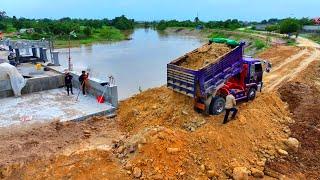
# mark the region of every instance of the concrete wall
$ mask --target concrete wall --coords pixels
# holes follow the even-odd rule
[[[9,97],[14,95],[12,90],[10,80],[0,80],[0,98],[2,98]]]
[[[59,88],[64,86],[64,76],[62,75],[58,75],[56,76],[45,77],[39,78],[35,78],[27,79],[26,86],[23,88],[21,93],[23,94],[27,94],[31,93],[36,92],[53,89]],[[11,86],[11,83],[9,79],[7,80],[0,80],[0,98],[2,98],[14,96]]]
[[[106,86],[102,86],[99,84],[103,82],[95,79],[96,80],[93,80],[89,79],[89,86],[87,89],[88,93],[96,97],[102,95],[105,90],[104,98],[105,96],[106,102],[107,102],[111,104],[115,107],[117,108],[118,106],[118,94],[117,87],[116,85]],[[71,73],[73,77],[73,87],[78,88],[80,88],[79,76],[80,75]]]
[[[64,86],[64,76],[62,75],[56,75],[58,76],[54,76],[37,78],[28,79],[26,85],[22,90],[22,94],[28,94],[30,93],[53,89],[60,88]]]

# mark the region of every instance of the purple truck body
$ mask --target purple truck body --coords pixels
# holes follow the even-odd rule
[[[167,64],[167,87],[176,91],[187,95],[193,97],[195,96],[195,89],[196,83],[199,83],[202,96],[208,93],[209,93],[221,85],[228,79],[233,76],[240,73],[244,62],[243,58],[244,42],[239,45],[226,54],[222,56],[214,63],[209,64],[206,66],[198,70],[194,70],[185,68],[178,65],[179,64],[186,59],[187,55],[185,55]],[[197,51],[197,49],[191,52]]]

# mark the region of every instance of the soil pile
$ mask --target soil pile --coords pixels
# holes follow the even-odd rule
[[[219,57],[220,57],[231,51],[232,47],[231,49],[227,44],[213,43],[209,45],[205,45],[201,47],[196,51],[188,54],[187,55],[186,59],[179,65],[181,66],[190,69],[197,70],[211,63],[213,63],[217,61]]]
[[[81,122],[66,122],[62,123],[57,121],[47,124],[43,124],[31,125],[31,127],[20,128],[16,127],[11,127],[7,129],[1,129],[0,140],[1,138],[0,153],[0,179],[2,174],[2,173],[7,174],[6,170],[16,166],[20,167],[21,163],[26,163],[49,158],[60,154],[64,154],[68,155],[79,151],[83,151],[90,148],[87,144],[91,146],[97,146],[102,145],[107,148],[109,143],[111,149],[112,141],[113,140],[120,138],[122,134],[117,129],[117,125],[114,120],[109,119],[105,117],[94,117],[89,120]]]
[[[13,179],[24,179],[28,180],[41,179],[107,179],[114,180],[125,179],[130,179],[129,177],[121,167],[117,161],[114,161],[112,154],[106,151],[100,151],[94,150],[80,153],[73,154],[69,156],[65,156],[61,155],[50,159],[37,160],[27,164],[27,165],[22,164],[18,164],[10,168],[2,169],[0,178]]]
[[[126,100],[120,103],[119,109],[117,113],[118,115],[119,123],[123,131],[128,132],[136,132],[146,127],[154,126],[159,125],[167,127],[179,127],[187,129],[194,131],[198,126],[200,126],[206,122],[206,118],[205,116],[194,111],[193,106],[193,99],[189,97],[175,92],[165,87],[161,87],[148,90],[140,94]]]
[[[254,101],[249,103],[244,103],[240,105],[240,112],[236,120],[226,125],[221,125],[222,116],[204,116],[193,111],[193,99],[171,91],[164,87],[147,90],[147,91],[140,94],[121,103],[118,113],[118,120],[124,130],[134,134],[140,134],[139,137],[145,139],[143,144],[139,141],[125,140],[128,144],[133,143],[138,150],[123,159],[134,167],[139,168],[142,172],[142,176],[149,177],[194,178],[198,177],[202,178],[213,177],[227,178],[232,176],[233,169],[237,167],[246,167],[250,173],[252,168],[263,172],[265,163],[267,159],[274,159],[279,156],[277,149],[283,148],[282,140],[288,138],[288,134],[285,131],[285,126],[293,121],[288,116],[285,106],[275,93],[263,94]],[[160,128],[162,130],[154,132],[153,128]],[[132,173],[133,169],[128,170]],[[150,133],[141,133],[146,131]]]
[[[295,121],[295,123],[289,126],[293,137],[297,138],[301,142],[301,146],[298,151],[290,151],[291,155],[283,160],[270,161],[268,164],[268,168],[283,174],[287,174],[292,177],[298,177],[302,179],[315,179],[319,178],[320,166],[320,119],[319,108],[320,100],[320,94],[319,87],[312,85],[312,81],[308,81],[308,84],[304,83],[292,82],[283,86],[279,89],[282,99],[289,104],[290,112],[293,113],[292,117]],[[304,79],[308,79],[307,75]],[[319,67],[318,65],[313,67]]]

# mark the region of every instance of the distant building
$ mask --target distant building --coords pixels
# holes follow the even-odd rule
[[[28,28],[26,29],[20,29],[19,32],[21,34],[25,34],[26,33],[30,34],[35,32],[33,28]]]
[[[270,25],[271,24],[256,24],[258,25],[254,25],[254,26],[256,30],[261,30],[262,31],[266,29],[266,27]]]
[[[314,23],[320,25],[320,17],[315,17],[317,18],[313,18]]]
[[[320,25],[306,25],[308,26],[303,26],[302,30],[305,32],[320,32]]]

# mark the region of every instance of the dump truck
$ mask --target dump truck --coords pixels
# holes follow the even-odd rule
[[[237,101],[245,100],[249,101],[255,99],[257,92],[262,90],[263,84],[262,78],[263,76],[263,61],[249,57],[244,57],[244,52],[245,42],[238,42],[230,40],[212,39],[206,44],[167,64],[167,87],[175,91],[194,98],[194,107],[196,111],[203,112],[207,114],[217,115],[221,113],[225,110],[225,99],[232,89],[236,91],[235,97]],[[229,48],[228,51],[224,51],[222,55],[216,58],[211,58],[210,54],[202,50],[213,44],[223,44]],[[194,56],[195,54],[212,60],[204,62],[203,66],[193,67],[185,66],[186,62],[190,61],[190,56]],[[191,59],[196,64],[197,59]]]

